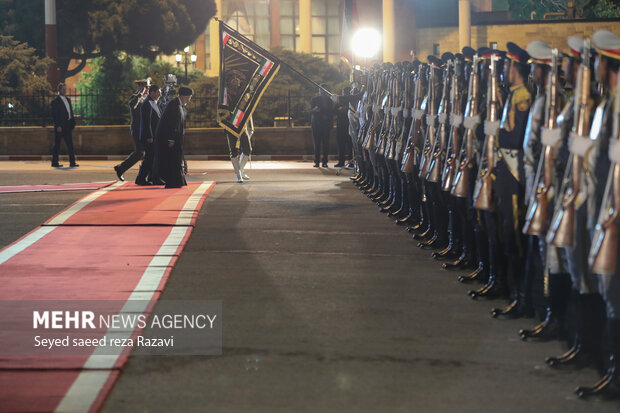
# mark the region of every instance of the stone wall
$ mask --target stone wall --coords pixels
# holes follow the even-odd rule
[[[607,29],[620,36],[620,20],[571,20],[544,23],[536,22],[521,22],[517,24],[477,25],[471,26],[471,46],[476,49],[483,46],[490,46],[490,42],[497,42],[499,50],[505,50],[507,41],[512,41],[524,48],[530,42],[534,40],[541,40],[547,43],[552,47],[556,47],[563,51],[568,51],[567,40],[569,36],[588,37],[600,29]],[[440,44],[441,53],[459,51],[458,27],[439,27],[437,28],[426,28],[418,29],[416,43],[418,48],[417,53],[420,59],[425,61],[427,56],[433,52],[433,44]]]
[[[129,134],[128,126],[77,126],[73,133],[73,138],[76,154],[81,155],[117,155],[128,154],[133,148],[132,140]],[[257,128],[252,141],[255,155],[304,155],[313,153],[312,135],[310,127],[301,127],[283,128]],[[5,127],[0,129],[0,155],[46,155],[50,153],[53,142],[53,131],[51,127]],[[228,148],[223,131],[219,128],[196,128],[187,130],[185,138],[185,152],[189,155],[220,155],[228,153]],[[336,131],[333,127],[330,142],[330,154],[337,154]],[[66,153],[65,145],[61,144],[61,153]]]

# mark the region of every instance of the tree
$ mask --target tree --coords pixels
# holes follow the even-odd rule
[[[35,49],[28,46],[28,44],[19,42],[12,37],[0,35],[0,95],[15,94],[28,94],[46,92],[49,88],[46,79],[46,72],[50,60],[46,58],[41,58],[36,55]]]
[[[536,12],[534,19],[542,19],[545,13],[552,12],[560,13],[568,11],[568,0],[509,0],[509,9],[516,20],[529,20],[532,12]],[[589,18],[620,17],[620,7],[617,1],[611,0],[575,0],[574,5],[576,17]]]
[[[101,56],[112,56],[119,51],[151,58],[162,52],[168,54],[193,42],[206,28],[208,22],[215,15],[216,9],[214,0],[57,0],[58,60],[57,64],[61,72],[61,79],[74,75],[83,69],[89,59]],[[0,0],[0,22],[0,28],[3,34],[13,34],[18,40],[27,41],[40,50],[44,50],[44,20],[42,0]],[[70,59],[77,59],[80,63],[74,68],[69,68]]]
[[[49,112],[49,85],[46,79],[47,70],[50,60],[36,55],[35,49],[30,47],[25,43],[21,43],[9,36],[0,36],[0,98],[2,98],[2,105],[0,105],[0,124],[13,126],[20,124],[20,114],[29,114],[32,119],[42,123]]]

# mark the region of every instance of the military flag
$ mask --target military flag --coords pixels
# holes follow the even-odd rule
[[[280,68],[280,63],[279,59],[252,41],[221,21],[219,21],[220,57],[219,94],[217,117],[218,124],[238,138],[242,134],[250,117],[267,87]]]

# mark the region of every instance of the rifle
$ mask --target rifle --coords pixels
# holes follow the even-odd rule
[[[493,201],[492,194],[492,176],[495,166],[496,144],[500,106],[498,85],[497,68],[498,55],[492,55],[490,60],[490,74],[488,83],[487,102],[487,118],[485,121],[485,138],[479,171],[474,190],[474,208],[478,209],[487,210],[491,209]]]
[[[577,91],[574,99],[574,120],[572,130],[570,134],[571,157],[563,178],[560,202],[557,203],[549,231],[547,235],[547,242],[557,247],[573,247],[575,238],[576,199],[580,191],[583,160],[586,152],[592,143],[589,139],[590,119],[590,107],[589,103],[590,93],[590,79],[591,75],[590,64],[590,42],[588,38],[584,42],[584,48],[582,54],[582,62],[578,72]]]
[[[368,129],[363,145],[364,149],[369,150],[374,150],[376,142],[376,136],[378,125],[380,121],[380,116],[381,91],[383,86],[382,81],[382,74],[377,71],[374,92],[374,101],[372,107],[372,120]]]
[[[468,197],[469,193],[470,178],[469,174],[473,164],[475,132],[476,126],[480,121],[480,117],[478,108],[479,90],[479,58],[476,54],[473,59],[470,77],[468,87],[468,101],[466,105],[464,125],[466,129],[465,132],[465,139],[462,141],[458,159],[458,169],[451,192],[451,195],[462,198]]]
[[[456,160],[459,148],[460,128],[463,119],[462,112],[462,92],[461,87],[462,63],[459,58],[454,61],[454,73],[452,79],[452,84],[450,92],[451,107],[450,124],[450,130],[445,161],[443,168],[442,179],[442,191],[450,192],[453,184],[456,172]]]
[[[551,69],[548,75],[545,108],[545,124],[541,132],[541,140],[544,145],[544,151],[543,155],[539,160],[534,186],[536,190],[532,192],[522,233],[530,235],[542,235],[547,229],[549,197],[549,191],[553,182],[553,175],[554,151],[555,147],[561,138],[561,133],[557,123],[559,94],[558,73],[558,59],[559,53],[557,49],[553,49],[552,54]]]
[[[435,72],[437,68],[431,65],[429,66],[428,87],[428,93],[426,102],[427,106],[426,124],[426,131],[424,143],[420,158],[419,177],[424,180],[428,171],[430,164],[436,131],[436,117],[437,119],[436,97]]]
[[[424,99],[424,88],[423,83],[426,71],[426,66],[420,63],[415,78],[415,89],[414,102],[412,110],[412,120],[408,135],[406,147],[402,162],[401,171],[404,173],[413,173],[417,155],[416,152],[420,150],[417,145],[420,139],[421,129],[423,117],[422,103]]]
[[[452,66],[453,62],[449,60],[446,65],[443,72],[443,83],[442,94],[438,112],[439,125],[437,129],[429,169],[425,179],[430,182],[441,182],[441,166],[445,156],[447,135],[448,133],[447,126],[450,100],[450,87],[453,74]]]
[[[618,240],[618,221],[620,204],[620,88],[617,85],[614,105],[613,120],[613,130],[610,141],[609,150],[609,158],[613,163],[608,175],[606,186],[597,224],[595,228],[595,234],[589,256],[589,263],[593,273],[604,275],[611,275],[616,273]]]
[[[385,91],[385,95],[382,101],[383,120],[377,141],[375,149],[376,154],[383,156],[384,155],[388,137],[392,122],[391,109],[393,98],[392,88],[394,80],[392,75],[393,71],[390,69],[385,72],[384,75],[387,79]]]
[[[406,145],[409,131],[411,125],[409,124],[407,119],[411,116],[412,102],[412,95],[411,91],[412,87],[412,75],[406,69],[402,76],[403,76],[404,92],[402,108],[402,123],[399,136],[396,142],[395,154],[396,160],[400,163],[404,160],[405,152],[407,147]]]

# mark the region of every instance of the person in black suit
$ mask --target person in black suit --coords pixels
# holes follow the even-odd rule
[[[140,139],[140,105],[146,98],[148,94],[148,89],[150,85],[150,78],[143,80],[137,80],[137,90],[129,99],[128,104],[130,111],[130,133],[133,139],[134,149],[130,155],[121,163],[115,166],[114,169],[119,180],[123,181],[125,180],[123,174],[139,161],[143,159],[145,155],[145,151]]]
[[[158,179],[153,179],[152,173],[154,152],[154,138],[161,116],[161,111],[158,105],[158,101],[161,95],[161,91],[158,85],[150,85],[148,97],[142,103],[139,108],[140,114],[140,127],[139,140],[141,145],[145,151],[145,156],[140,167],[140,169],[135,181],[136,185],[141,185],[164,184]]]
[[[52,167],[62,167],[59,163],[59,149],[62,138],[64,139],[67,149],[70,161],[70,167],[76,167],[80,166],[76,162],[72,139],[72,131],[75,127],[75,120],[70,99],[66,98],[66,86],[63,82],[57,85],[58,96],[51,101],[51,111],[54,127],[54,144],[52,150]]]
[[[333,121],[333,102],[324,89],[319,89],[319,95],[312,98],[310,102],[311,122],[314,147],[314,167],[318,167],[320,159],[323,167],[328,167],[327,161],[329,152],[329,136]]]
[[[183,169],[183,140],[185,129],[185,120],[186,114],[184,106],[190,101],[193,94],[193,89],[186,87],[180,87],[178,92],[179,96],[168,103],[163,113],[155,135],[153,176],[163,180],[166,188],[179,188],[182,186],[187,185]]]

